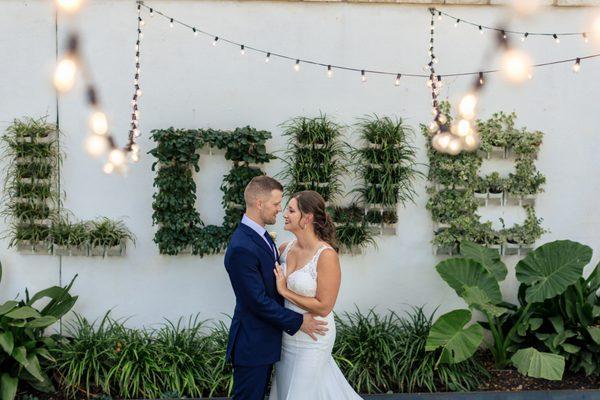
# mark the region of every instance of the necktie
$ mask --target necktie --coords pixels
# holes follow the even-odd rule
[[[277,254],[275,248],[275,244],[272,239],[268,232],[266,232],[265,231],[264,236],[267,240],[272,251],[273,251],[274,257],[276,260]]]

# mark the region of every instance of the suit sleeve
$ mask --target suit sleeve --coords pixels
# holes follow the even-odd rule
[[[237,297],[246,304],[249,305],[250,311],[262,320],[266,321],[291,335],[295,334],[301,327],[303,320],[303,315],[283,307],[266,294],[265,286],[258,268],[258,261],[255,255],[248,250],[239,247],[232,249],[230,256],[229,265],[227,268],[234,291]]]

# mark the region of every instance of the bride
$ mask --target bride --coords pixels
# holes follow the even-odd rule
[[[293,336],[283,333],[281,360],[275,365],[275,378],[271,390],[269,400],[325,400],[362,399],[354,391],[348,383],[331,355],[336,336],[333,310],[340,286],[341,274],[338,255],[333,247],[335,240],[335,227],[331,218],[326,212],[324,199],[315,191],[302,191],[291,198],[284,216],[285,230],[292,232],[296,236],[293,240],[280,246],[281,258],[281,266],[276,266],[275,272],[278,292],[285,298],[285,307],[301,313],[309,312],[318,316],[327,322],[329,329],[324,336],[310,336],[300,331]]]

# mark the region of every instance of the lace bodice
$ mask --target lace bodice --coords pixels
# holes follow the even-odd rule
[[[310,261],[304,266],[295,270],[288,276],[287,283],[287,288],[300,295],[310,297],[315,297],[317,288],[317,265],[320,254],[326,249],[331,249],[331,247],[327,245],[322,245],[317,251]],[[280,259],[283,271],[287,276],[287,270],[286,261],[287,255],[297,240],[293,239],[286,247],[281,255]]]

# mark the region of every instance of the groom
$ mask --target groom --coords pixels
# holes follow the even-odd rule
[[[234,372],[233,398],[237,400],[263,400],[274,363],[280,360],[283,331],[293,336],[300,329],[316,340],[315,334],[323,335],[327,329],[324,322],[316,319],[310,314],[300,314],[283,307],[283,298],[277,293],[274,269],[279,256],[277,247],[265,229],[265,225],[275,224],[277,215],[281,210],[283,188],[279,182],[269,176],[258,176],[251,180],[244,192],[246,211],[241,222],[229,241],[224,261],[236,298],[236,305],[230,329],[227,350],[227,360],[231,360]]]

